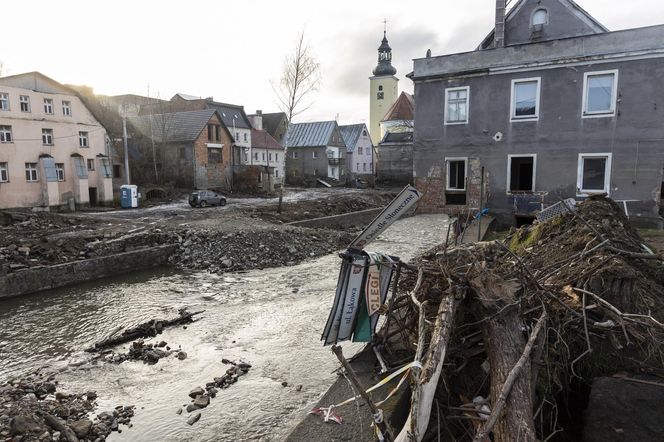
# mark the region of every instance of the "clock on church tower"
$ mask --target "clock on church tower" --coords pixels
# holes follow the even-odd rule
[[[381,141],[380,122],[398,97],[398,78],[395,76],[397,72],[391,63],[392,59],[392,51],[387,39],[385,29],[383,38],[381,44],[378,49],[378,63],[373,71],[373,75],[370,79],[370,123],[369,130],[374,145],[376,145]]]

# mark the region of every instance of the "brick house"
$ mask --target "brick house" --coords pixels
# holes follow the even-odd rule
[[[233,138],[218,112],[212,109],[137,116],[127,119],[132,127],[132,146],[137,160],[132,161],[132,177],[138,181],[149,182],[155,165],[152,159],[152,149],[156,152],[158,175],[176,187],[192,189],[208,189],[231,190],[233,177],[232,168],[232,152]]]

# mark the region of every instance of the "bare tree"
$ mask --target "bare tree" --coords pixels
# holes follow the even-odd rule
[[[282,75],[278,88],[273,85],[280,109],[287,115],[289,124],[297,116],[311,107],[313,102],[309,101],[310,96],[318,90],[321,82],[320,67],[305,37],[305,33],[303,29],[297,39],[293,52],[285,57]],[[286,180],[285,175],[279,193],[278,213],[282,210],[283,190]],[[288,141],[287,136],[284,140],[284,160],[287,161]]]

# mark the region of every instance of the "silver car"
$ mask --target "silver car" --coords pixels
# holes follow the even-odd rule
[[[189,197],[189,204],[193,207],[205,207],[215,205],[221,206],[225,206],[227,201],[225,197],[213,191],[207,190],[198,190],[192,192]]]

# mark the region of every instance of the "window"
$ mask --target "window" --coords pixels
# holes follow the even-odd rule
[[[74,156],[74,161],[77,177],[81,179],[85,179],[88,178],[87,169],[85,165],[83,157],[77,156],[75,158]]]
[[[279,170],[277,169],[275,169],[275,177],[278,178],[279,176]]]
[[[236,138],[235,136],[236,141],[240,141],[240,136],[239,132],[236,132]]]
[[[535,192],[536,154],[528,155],[508,155],[508,168],[507,173],[508,181],[507,186],[508,192]]]
[[[207,128],[208,130],[208,141],[213,141],[214,139],[214,125],[208,124]]]
[[[30,182],[34,182],[38,181],[38,176],[37,163],[25,163],[25,169],[26,181]]]
[[[316,176],[318,175],[318,169],[314,169],[313,171],[313,175]]]
[[[223,161],[222,149],[218,148],[208,148],[208,163],[222,163]]]
[[[445,90],[445,124],[466,124],[468,120],[469,87],[461,87],[459,88],[449,88]]]
[[[64,163],[55,163],[55,170],[57,178],[57,181],[62,182],[66,181],[65,180]]]
[[[42,129],[42,141],[44,145],[53,145],[53,130],[51,129]]]
[[[299,158],[298,157],[298,156],[297,152],[293,152],[292,154],[292,158],[295,159]]]
[[[9,181],[8,168],[8,164],[7,162],[4,162],[0,163],[0,182],[7,182]]]
[[[266,155],[263,151],[262,156],[262,161],[265,161],[266,159]]]
[[[8,93],[0,93],[0,110],[3,110],[8,111],[9,109],[9,97]]]
[[[117,164],[114,164],[113,167],[113,178],[114,178],[118,179],[122,177],[121,169],[122,171],[121,165]]]
[[[247,133],[244,133],[243,136],[244,142],[247,142],[248,140],[248,138]]]
[[[381,92],[377,92],[377,99],[379,100],[383,100],[384,98],[384,92],[380,91]],[[383,88],[381,87],[380,87],[381,89]]]
[[[547,10],[543,9],[539,9],[534,12],[534,13],[532,17],[532,23],[533,27],[538,26],[540,26],[548,24],[548,14]]]
[[[618,70],[608,71],[588,73],[584,73],[583,115],[588,117],[599,116],[612,116],[615,112],[617,97],[617,92]]]
[[[359,171],[360,169],[360,163],[358,163],[360,162],[356,163],[356,171]]]
[[[278,153],[276,153],[275,156],[275,161],[279,161]]]
[[[21,95],[20,98],[20,106],[21,112],[30,112],[30,98],[29,96]]]
[[[258,161],[258,152],[255,152],[254,155],[254,160],[257,161]]]
[[[89,147],[89,141],[88,132],[79,132],[79,146],[83,148],[85,148]]]
[[[367,166],[366,168],[367,164],[365,163],[363,163],[363,171],[366,171],[367,170]]]
[[[87,170],[90,171],[94,171],[95,169],[95,164],[94,159],[88,159],[87,162]]]
[[[312,152],[312,157],[313,159],[317,159],[318,157],[318,153],[319,152],[316,151]]]
[[[539,116],[540,86],[540,78],[530,78],[528,79],[520,79],[512,81],[511,116],[512,121],[523,120],[532,121],[537,120]]]
[[[72,115],[71,102],[69,101],[62,101],[62,107],[63,115],[66,116],[70,116]]]
[[[108,158],[101,158],[100,161],[102,174],[104,178],[112,178],[112,174],[113,175],[110,162]]]
[[[358,155],[362,155],[363,153],[363,148],[362,146],[358,146]]]
[[[208,141],[219,141],[221,140],[220,135],[220,125],[208,124]]]
[[[5,143],[11,143],[13,139],[12,134],[12,127],[10,126],[0,126],[0,142]]]
[[[47,114],[53,114],[53,100],[51,99],[44,99],[44,112]]]
[[[597,154],[579,154],[577,177],[577,192],[580,196],[595,193],[610,193],[610,181],[612,153],[599,153]]]
[[[446,160],[447,166],[447,176],[446,189],[456,191],[465,191],[466,187],[466,158],[451,158]]]
[[[369,164],[369,171],[373,171],[373,166],[371,161]]]
[[[268,153],[268,161],[272,161],[272,153]]]

